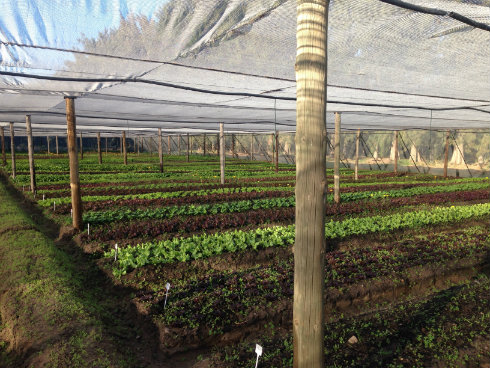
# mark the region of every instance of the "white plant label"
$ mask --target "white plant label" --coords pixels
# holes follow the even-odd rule
[[[115,247],[115,256],[114,261],[117,261],[118,251],[118,246],[116,242]]]
[[[259,358],[262,354],[263,351],[262,346],[261,346],[257,344],[256,343],[256,347],[255,351],[257,355],[256,363],[255,368],[259,367],[258,366]]]
[[[54,200],[53,205],[53,211],[56,211],[56,203]]]
[[[45,199],[45,194],[43,194],[43,202]]]
[[[87,235],[90,235],[90,225],[88,222],[87,227]]]
[[[170,283],[166,283],[166,292],[164,304],[164,310],[166,307],[168,295],[168,292],[170,288]]]

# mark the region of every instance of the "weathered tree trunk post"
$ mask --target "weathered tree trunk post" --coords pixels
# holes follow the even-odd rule
[[[395,174],[398,173],[398,159],[399,155],[398,150],[398,131],[395,131],[394,134],[395,135],[394,140],[394,172]]]
[[[444,178],[447,178],[448,162],[449,148],[449,144],[450,132],[448,129],[446,132],[445,148],[444,165]]]
[[[250,160],[252,161],[254,158],[253,154],[254,146],[254,136],[252,133],[251,135],[250,152]]]
[[[12,174],[12,178],[14,178],[15,180],[16,174],[16,163],[15,148],[15,144],[14,140],[15,138],[14,127],[14,123],[12,122],[10,122],[10,129],[11,147],[10,145],[11,151],[11,158]]]
[[[278,168],[279,162],[279,133],[277,132],[275,132],[275,172],[278,173],[279,167]]]
[[[83,159],[84,152],[83,149],[83,135],[81,131],[80,132],[80,154],[82,161]]]
[[[82,230],[82,208],[80,188],[79,174],[78,159],[76,141],[76,127],[75,106],[73,97],[65,97],[66,104],[67,126],[67,141],[70,169],[70,180],[72,204],[73,219],[72,219],[74,228],[78,230]]]
[[[335,114],[335,131],[334,135],[335,139],[334,146],[334,203],[338,205],[340,204],[340,134],[341,114],[337,112]]]
[[[122,131],[122,141],[123,153],[124,165],[127,165],[127,148],[126,135],[125,131]]]
[[[219,144],[220,160],[220,181],[223,186],[225,183],[225,143],[224,128],[224,124],[220,122]]]
[[[204,133],[203,136],[203,156],[206,156],[206,133]]]
[[[5,143],[5,139],[4,126],[0,127],[1,138],[2,154],[2,165],[5,166],[7,165],[6,158]]]
[[[158,128],[158,151],[160,167],[160,173],[163,173],[163,150],[162,133],[161,128]]]
[[[102,164],[102,154],[101,143],[101,139],[100,132],[97,132],[97,138],[98,156],[98,163],[101,164]]]
[[[49,136],[45,137],[47,138],[47,150],[49,156],[50,153],[50,140]]]
[[[28,143],[28,155],[30,175],[30,185],[31,191],[34,195],[36,192],[36,182],[35,175],[34,156],[34,152],[32,132],[31,123],[31,117],[30,115],[26,115],[26,131]]]
[[[324,368],[324,303],[323,294],[324,288],[325,230],[326,157],[326,130],[325,126],[326,108],[327,38],[327,22],[329,1],[298,0],[296,77],[297,85],[296,174],[296,230],[294,250],[294,292],[293,315],[293,368]]]
[[[359,157],[359,152],[360,136],[361,132],[359,128],[356,135],[356,139],[355,158],[354,177],[356,182],[358,179],[358,175]]]
[[[191,161],[190,160],[189,149],[190,151],[190,140],[189,133],[187,133],[187,162]]]
[[[171,155],[171,137],[172,136],[168,135],[167,140],[167,145],[168,155]]]
[[[55,136],[55,142],[56,150],[56,154],[59,155],[59,147],[58,136]]]

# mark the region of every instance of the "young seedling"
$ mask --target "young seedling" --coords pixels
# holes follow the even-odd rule
[[[170,288],[170,283],[166,283],[166,294],[164,304],[164,310],[166,307],[168,295],[168,292]]]
[[[255,368],[259,367],[258,366],[259,358],[262,354],[262,347],[260,345],[256,344],[256,348],[255,351],[257,355]]]
[[[116,242],[115,247],[115,255],[114,259],[115,263],[117,261],[118,253],[118,246]]]

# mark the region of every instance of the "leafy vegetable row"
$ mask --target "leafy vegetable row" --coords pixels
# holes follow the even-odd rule
[[[117,274],[125,274],[128,270],[150,264],[158,264],[174,262],[183,262],[195,259],[205,258],[227,252],[234,252],[249,249],[255,250],[278,246],[289,246],[294,243],[295,231],[294,225],[280,226],[250,231],[237,231],[208,235],[196,235],[186,238],[175,238],[158,242],[150,242],[127,247],[120,250],[119,255],[119,260],[114,271]],[[428,225],[442,224],[490,215],[490,203],[467,206],[436,207],[430,210],[394,214],[387,216],[375,216],[363,218],[352,218],[341,221],[331,221],[326,224],[325,235],[327,239],[337,239],[355,235],[360,235],[378,232],[385,232]],[[105,254],[106,257],[114,257],[114,249]]]

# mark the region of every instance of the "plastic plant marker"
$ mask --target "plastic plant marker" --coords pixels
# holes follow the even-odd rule
[[[87,235],[90,235],[90,223],[88,223],[87,226]]]
[[[115,247],[115,255],[114,259],[115,263],[117,261],[118,251],[118,245],[116,242]]]
[[[259,367],[258,366],[259,358],[262,354],[263,348],[262,350],[262,346],[261,346],[257,344],[256,343],[256,347],[255,351],[257,355],[255,368]]]
[[[170,283],[167,282],[166,285],[166,294],[164,304],[164,310],[166,307],[168,295],[168,292],[170,288]]]

